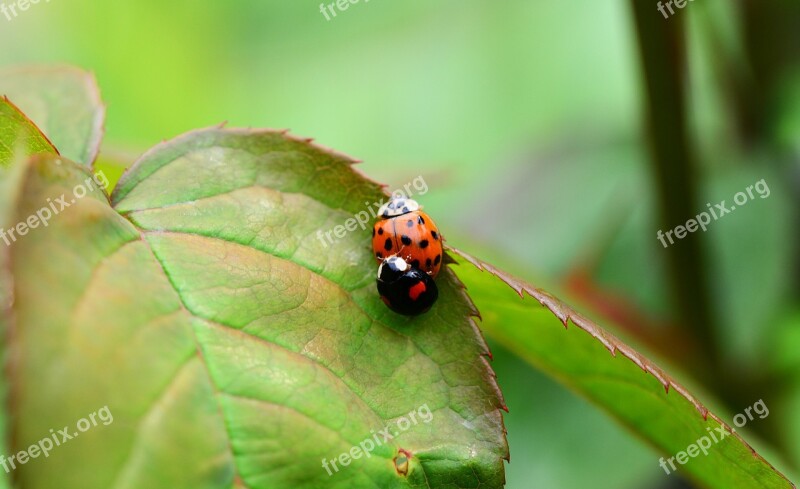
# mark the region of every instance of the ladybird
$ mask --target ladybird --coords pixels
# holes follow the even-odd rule
[[[432,219],[422,211],[418,203],[414,200],[402,197],[393,197],[390,201],[382,206],[378,211],[379,219],[373,227],[372,238],[373,251],[378,264],[391,255],[399,256],[408,262],[412,267],[422,270],[434,278],[439,273],[443,256],[443,248],[442,237]]]
[[[434,280],[429,274],[413,267],[400,256],[390,256],[382,262],[378,269],[377,280],[377,288],[383,302],[393,311],[400,314],[411,316],[419,315],[429,310],[438,298],[438,289]]]

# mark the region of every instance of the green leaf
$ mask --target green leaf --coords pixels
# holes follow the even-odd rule
[[[729,434],[709,447],[705,456],[702,452],[684,465],[673,462],[679,473],[687,475],[706,488],[731,489],[795,488],[793,484],[774,468],[719,416],[711,412],[684,387],[654,363],[553,296],[511,276],[461,251],[450,249],[476,267],[461,267],[458,271],[483,317],[482,328],[492,337],[537,367],[548,373],[604,409],[661,451],[667,460],[712,432],[718,437],[722,436],[717,430],[724,430]],[[558,322],[578,326],[567,331],[556,326]],[[537,301],[523,299],[526,294]]]
[[[86,165],[91,165],[97,155],[102,137],[105,108],[100,99],[98,86],[92,74],[76,68],[68,67],[16,67],[0,70],[0,95],[6,95],[39,126],[65,157]]]
[[[0,102],[0,171],[9,165],[15,157],[23,157],[39,153],[58,153],[50,142],[42,133],[39,128],[6,97],[1,97]]]
[[[504,404],[485,356],[489,353],[473,320],[474,309],[453,272],[445,268],[438,278],[440,300],[428,314],[413,319],[389,312],[376,293],[369,227],[325,245],[317,236],[386,197],[380,187],[353,170],[350,159],[278,132],[210,129],[186,135],[146,153],[120,181],[110,202],[98,187],[11,246],[11,268],[15,286],[10,377],[13,450],[20,449],[107,406],[114,417],[54,449],[47,460],[33,459],[13,472],[20,487],[29,488],[368,488],[500,488],[504,482],[503,459],[509,456],[500,412]],[[29,164],[15,219],[32,215],[47,202],[87,182],[88,169],[66,162],[56,166],[54,158],[36,157]],[[322,466],[385,429],[398,435],[328,475]]]
[[[26,154],[31,152],[30,146],[15,144],[11,138],[16,138],[19,132],[14,130],[4,131],[0,129],[0,133],[6,136],[0,138],[0,330],[4,333],[0,338],[0,351],[7,351],[7,333],[10,329],[11,307],[13,303],[13,284],[11,274],[7,272],[9,268],[9,248],[1,237],[6,235],[6,229],[14,225],[12,221],[12,204],[17,200],[23,173],[21,164],[13,164],[28,158]],[[47,142],[34,126],[14,107],[4,99],[0,99],[0,114],[9,109],[14,109],[9,112],[16,120],[20,121],[23,134],[26,130],[36,140]],[[0,410],[0,454],[9,454],[8,418],[6,410]],[[9,383],[6,377],[0,375],[0,394],[2,401],[6,402]],[[4,471],[0,477],[0,489],[11,488],[11,477]],[[0,128],[9,120],[5,116],[0,115]],[[52,146],[40,145],[47,151],[55,151]],[[14,149],[9,152],[2,150],[9,145]],[[12,164],[11,168],[6,168],[5,164]]]

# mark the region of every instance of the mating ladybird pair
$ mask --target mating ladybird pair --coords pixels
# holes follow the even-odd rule
[[[391,310],[404,315],[417,315],[428,311],[438,298],[438,289],[434,280],[440,270],[443,257],[442,239],[432,219],[422,211],[416,201],[400,197],[394,197],[379,209],[379,219],[373,227],[372,246],[378,263],[377,286],[382,300]]]

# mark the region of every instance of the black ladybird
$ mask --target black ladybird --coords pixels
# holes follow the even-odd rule
[[[432,277],[427,273],[410,265],[403,259],[397,256],[392,256],[382,261],[378,269],[377,282],[378,291],[384,303],[393,311],[400,314],[412,316],[418,315],[428,311],[438,298],[438,289]]]

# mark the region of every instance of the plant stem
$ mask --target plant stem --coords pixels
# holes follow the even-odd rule
[[[647,120],[651,145],[651,160],[659,202],[660,228],[665,232],[685,223],[698,213],[695,170],[687,132],[685,87],[686,57],[683,22],[687,12],[676,8],[675,14],[665,19],[658,10],[656,1],[630,0],[638,36],[641,60],[646,88],[646,102]],[[690,235],[665,248],[670,274],[670,282],[679,315],[678,321],[697,341],[703,352],[704,359],[712,366],[718,366],[719,356],[716,338],[717,329],[710,307],[706,262],[698,235]]]

